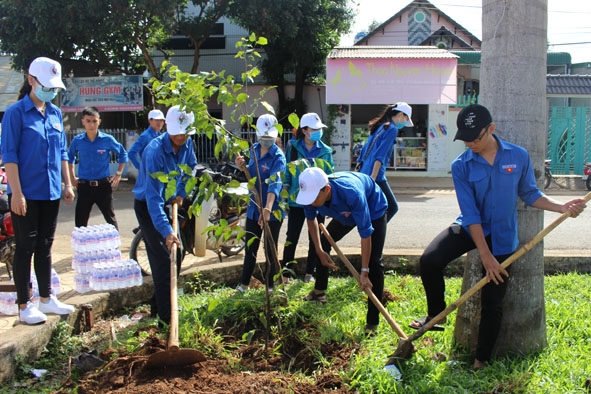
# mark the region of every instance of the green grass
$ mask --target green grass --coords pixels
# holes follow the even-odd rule
[[[472,357],[453,347],[454,312],[450,315],[444,332],[428,333],[414,343],[419,350],[400,366],[403,379],[398,382],[383,369],[388,357],[397,348],[398,336],[382,317],[375,337],[365,338],[364,331],[367,298],[352,278],[331,277],[327,293],[328,303],[324,305],[300,300],[314,285],[296,281],[286,287],[288,302],[277,293],[271,298],[272,314],[266,316],[264,289],[250,290],[242,295],[233,296],[233,289],[217,286],[197,279],[192,288],[196,293],[179,297],[179,338],[181,347],[200,349],[210,358],[226,357],[237,371],[248,369],[250,365],[239,363],[247,350],[272,358],[282,357],[278,369],[296,374],[298,379],[312,381],[326,368],[336,371],[353,391],[361,394],[394,393],[589,393],[586,383],[591,376],[591,275],[572,273],[545,277],[545,297],[548,346],[537,354],[498,358],[485,370],[472,372]],[[68,355],[76,355],[80,350],[80,342],[74,337],[70,337],[68,327],[59,328],[41,358],[34,363],[20,365],[16,385],[0,390],[8,393],[49,392],[55,389]],[[410,320],[425,315],[424,292],[419,278],[390,272],[386,276],[386,288],[398,299],[386,305],[390,314],[409,336],[412,330],[407,326]],[[135,336],[136,326],[118,335],[117,345],[129,351],[141,347],[142,338]],[[448,304],[459,297],[461,278],[446,279]],[[31,368],[46,368],[50,370],[43,382],[30,382],[28,372]],[[344,355],[349,367],[342,367],[343,361],[338,358]],[[446,356],[445,361],[437,361],[434,355]],[[270,337],[265,339],[265,329],[270,326]]]
[[[383,369],[388,357],[397,348],[398,336],[382,317],[376,337],[368,338],[363,337],[367,299],[352,278],[330,278],[328,293],[328,303],[324,305],[299,301],[313,286],[297,282],[286,287],[289,303],[285,307],[272,298],[271,336],[269,347],[278,351],[287,350],[290,344],[297,343],[299,348],[307,349],[318,365],[330,366],[333,360],[318,350],[330,343],[352,348],[349,370],[342,370],[343,380],[360,393],[589,393],[585,382],[591,378],[591,276],[574,273],[545,277],[548,347],[539,353],[516,357],[504,357],[496,359],[485,370],[474,372],[471,367],[473,360],[469,354],[464,354],[453,345],[453,329],[455,322],[455,313],[450,314],[445,332],[428,333],[414,343],[419,350],[401,365],[402,381],[395,380]],[[236,356],[223,338],[228,335],[243,339],[243,346],[258,340],[263,343],[266,324],[264,290],[251,290],[243,295],[231,296],[232,290],[224,288],[204,291],[199,294],[189,295],[182,299],[183,309],[192,311],[181,314],[181,346],[197,348],[213,356],[223,354],[230,358]],[[423,316],[426,309],[423,289],[419,278],[389,273],[386,277],[386,289],[400,299],[387,304],[387,309],[397,323],[410,335],[407,325],[413,318]],[[453,278],[446,280],[448,303],[455,301],[459,295],[461,279]],[[292,360],[283,364],[283,368],[292,372],[305,372],[308,376],[312,372]],[[436,354],[446,355],[446,361],[435,361]]]

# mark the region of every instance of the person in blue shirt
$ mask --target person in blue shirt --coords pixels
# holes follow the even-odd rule
[[[309,231],[321,264],[317,266],[315,288],[303,299],[310,301],[326,302],[327,298],[325,293],[328,286],[328,268],[337,269],[330,256],[331,245],[325,237],[320,235],[317,219],[318,214],[333,218],[326,228],[336,243],[356,227],[361,239],[361,271],[359,283],[362,290],[371,289],[378,299],[381,299],[384,285],[384,269],[382,257],[387,227],[387,201],[382,191],[372,178],[359,172],[337,172],[330,176],[318,167],[310,167],[301,173],[299,179],[300,189],[296,199],[297,203],[303,205]],[[372,301],[368,299],[365,334],[373,335],[379,323],[379,311]]]
[[[412,110],[411,106],[404,102],[399,102],[385,108],[380,115],[373,119],[368,124],[370,134],[358,158],[358,162],[360,165],[359,172],[363,173],[372,177],[382,190],[388,202],[387,221],[389,222],[398,210],[398,203],[390,187],[385,174],[385,170],[391,158],[398,133],[403,127],[412,127],[413,123],[411,119],[412,114]]]
[[[267,222],[276,250],[280,231],[284,215],[283,211],[279,206],[279,197],[282,187],[281,173],[285,170],[286,160],[283,151],[275,144],[278,136],[277,120],[272,114],[266,114],[259,117],[256,124],[256,133],[258,141],[251,146],[251,156],[247,167],[244,156],[238,155],[235,160],[235,164],[251,177],[256,177],[254,188],[255,192],[251,192],[250,202],[247,211],[247,216],[245,228],[246,234],[245,238],[246,244],[245,255],[240,283],[236,289],[235,294],[244,293],[249,287],[251,278],[256,266],[257,254],[264,225],[263,220]],[[273,258],[274,254],[269,243],[265,242],[267,254],[273,261],[267,261],[267,275],[268,279],[267,286],[269,290],[274,289],[273,279],[278,270],[279,262]],[[260,194],[261,204],[260,209],[254,193]]]
[[[483,368],[490,359],[494,345],[498,337],[503,312],[502,303],[506,290],[508,271],[500,265],[518,248],[517,206],[518,198],[530,206],[559,213],[570,211],[573,217],[581,213],[586,206],[583,199],[573,199],[563,204],[543,194],[537,187],[532,164],[528,153],[524,148],[500,139],[495,133],[495,125],[487,108],[478,104],[466,106],[458,115],[457,122],[458,130],[454,140],[463,140],[468,149],[451,163],[452,176],[461,213],[452,225],[439,234],[426,248],[420,259],[420,273],[427,300],[428,315],[411,323],[410,328],[418,329],[446,308],[444,297],[445,287],[443,270],[451,261],[472,250],[477,249],[482,262],[482,272],[489,283],[483,287],[481,295],[481,317],[474,368]],[[443,326],[435,325],[434,329],[443,331]]]
[[[18,101],[7,109],[2,120],[2,156],[8,181],[8,195],[15,235],[16,248],[13,263],[14,275],[19,311],[19,319],[26,324],[39,324],[47,321],[47,313],[68,314],[74,311],[74,307],[60,302],[51,292],[51,249],[53,243],[62,192],[62,179],[64,183],[63,197],[67,206],[73,202],[74,194],[68,171],[67,161],[66,138],[60,109],[51,102],[57,95],[59,89],[65,89],[61,76],[61,64],[51,59],[39,56],[30,64],[27,76],[19,93]],[[34,268],[39,288],[40,302],[37,308],[30,300],[30,291],[31,261],[34,254]]]
[[[193,113],[184,111],[177,105],[170,108],[166,114],[167,133],[161,135],[151,141],[144,151],[136,184],[133,190],[134,196],[134,210],[143,235],[154,284],[154,290],[152,314],[157,314],[161,321],[168,324],[170,320],[170,254],[173,244],[177,245],[180,252],[181,242],[173,229],[166,211],[165,206],[175,201],[180,205],[186,196],[185,185],[188,178],[192,174],[186,174],[178,165],[183,164],[191,168],[195,167],[197,163],[193,142],[189,137],[196,132],[192,125],[195,119]],[[179,173],[173,178],[176,182],[176,189],[173,196],[166,198],[167,184],[150,175],[158,173],[170,174],[173,170]],[[180,268],[181,260],[177,256],[177,264]]]
[[[316,113],[308,113],[303,115],[300,121],[300,128],[295,138],[290,139],[286,152],[286,158],[291,162],[304,159],[308,162],[308,166],[316,166],[321,168],[328,174],[332,174],[334,165],[332,153],[332,148],[321,141],[324,125]],[[283,251],[282,265],[283,269],[282,274],[284,283],[289,281],[292,276],[293,269],[290,265],[296,263],[294,259],[296,249],[305,219],[303,207],[295,202],[299,186],[299,176],[302,170],[302,165],[288,165],[284,173],[283,187],[288,193],[289,216],[286,240]],[[317,262],[317,258],[312,240],[309,238],[309,243],[304,282],[313,282]],[[324,224],[324,218],[319,216],[318,221]]]
[[[83,108],[81,121],[85,129],[85,133],[75,136],[71,141],[68,153],[70,176],[78,194],[75,212],[75,227],[87,226],[92,207],[95,203],[103,215],[106,222],[118,227],[113,205],[112,189],[117,187],[120,181],[125,164],[128,159],[127,153],[122,145],[112,135],[101,132],[99,128],[101,122],[99,110],[94,107]],[[110,170],[111,153],[116,154],[119,165],[115,175],[111,177]],[[75,174],[75,161],[78,161],[78,178]]]
[[[129,150],[128,155],[129,159],[135,167],[136,169],[140,169],[143,151],[150,142],[160,134],[165,122],[164,114],[159,109],[154,109],[149,112],[148,116],[149,126],[138,138]]]

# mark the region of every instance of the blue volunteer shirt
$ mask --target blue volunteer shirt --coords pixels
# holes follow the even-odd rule
[[[381,218],[385,213],[388,206],[387,201],[382,191],[372,178],[364,174],[357,172],[350,172],[337,172],[328,178],[332,193],[331,200],[321,207],[305,206],[304,211],[307,219],[312,220],[319,214],[323,216],[329,216],[343,225],[348,226],[356,226],[361,238],[369,238],[373,232],[372,221]]]
[[[140,169],[143,152],[149,143],[155,138],[159,135],[152,127],[148,127],[138,138],[129,150],[128,155],[129,159],[136,168]]]
[[[66,136],[63,129],[62,113],[58,107],[49,102],[46,105],[46,116],[41,115],[31,100],[28,95],[9,107],[4,114],[2,121],[2,162],[7,163],[17,163],[19,170],[19,177],[23,194],[27,199],[36,200],[56,200],[60,198],[62,190],[62,179],[61,175],[62,163],[68,159],[66,147]],[[13,192],[8,184],[8,194]]]
[[[518,246],[517,207],[518,197],[530,206],[544,194],[537,188],[531,161],[528,152],[521,147],[502,140],[493,134],[500,146],[492,166],[479,155],[468,149],[452,162],[452,176],[461,213],[455,221],[468,231],[468,226],[474,224],[481,224],[485,236],[491,235],[492,243],[492,253],[496,255],[513,253]]]
[[[286,160],[291,160],[293,156],[291,152],[296,151],[295,160],[302,159],[307,159],[311,166],[316,166],[322,168],[325,173],[332,174],[334,166],[332,152],[332,148],[320,141],[315,142],[311,150],[306,149],[304,138],[298,139],[292,138],[286,150]],[[288,203],[290,207],[302,207],[294,201],[299,190],[299,176],[303,170],[303,166],[292,166],[286,165],[283,182],[283,186],[288,188]],[[320,159],[324,161],[315,163],[314,159]]]
[[[99,180],[110,176],[110,158],[111,152],[116,154],[118,159],[118,163],[126,163],[128,158],[127,154],[123,146],[111,135],[104,133],[99,130],[94,141],[90,140],[85,132],[74,137],[71,142],[68,153],[68,160],[72,165],[78,158],[78,178],[86,180]]]
[[[177,196],[186,197],[185,189],[186,177],[192,174],[186,174],[179,168],[179,164],[184,164],[192,168],[197,164],[193,143],[190,138],[180,147],[179,152],[175,154],[168,133],[164,133],[151,141],[144,151],[139,173],[133,192],[136,199],[147,202],[148,210],[155,228],[164,237],[174,232],[164,209],[165,204]],[[149,175],[161,172],[168,175],[172,170],[181,172],[176,177],[177,185],[175,194],[167,201],[165,196],[166,184]]]
[[[260,180],[258,176],[254,158],[251,158],[247,167],[251,177],[257,177],[255,184],[255,191],[259,192],[259,185],[262,184],[262,203],[265,207],[267,199],[267,194],[272,192],[276,196],[272,211],[279,209],[279,197],[282,187],[281,173],[285,170],[286,164],[286,160],[284,154],[280,148],[275,144],[270,148],[266,154],[261,157],[261,145],[257,142],[252,147],[257,159],[260,173]],[[253,193],[251,193],[250,203],[247,209],[247,217],[258,222],[259,216],[259,211]],[[277,219],[272,213],[270,221],[276,221]],[[282,220],[284,215],[284,211],[280,210]]]
[[[389,163],[392,156],[394,146],[396,143],[396,138],[398,134],[398,130],[392,121],[388,128],[384,130],[383,124],[374,134],[370,135],[361,152],[358,159],[362,164],[360,172],[371,176],[375,162],[378,161],[382,164],[376,177],[376,181],[386,181],[385,171]],[[373,146],[369,152],[367,159],[363,159],[372,143],[373,143]],[[375,143],[372,142],[375,138]]]

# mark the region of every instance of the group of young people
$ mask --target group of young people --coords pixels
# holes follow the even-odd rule
[[[368,124],[370,135],[359,156],[359,171],[333,172],[332,149],[321,140],[325,125],[316,113],[302,115],[300,126],[284,152],[277,144],[278,120],[271,114],[261,115],[256,122],[257,141],[250,148],[249,157],[238,155],[234,161],[251,177],[257,177],[247,211],[245,255],[242,274],[236,293],[248,290],[254,270],[263,229],[269,232],[272,242],[267,242],[267,287],[272,291],[279,268],[284,284],[296,275],[295,251],[305,220],[309,231],[309,248],[304,279],[315,286],[303,299],[307,301],[327,302],[329,269],[337,269],[330,255],[331,246],[326,237],[320,233],[318,224],[331,217],[326,229],[337,242],[356,227],[360,237],[361,261],[360,288],[370,290],[381,300],[384,287],[383,249],[389,222],[399,209],[385,174],[399,131],[405,127],[412,127],[412,109],[407,103],[399,102],[386,108]],[[112,136],[99,131],[100,113],[94,108],[84,108],[81,120],[86,132],[73,138],[68,150],[61,111],[51,102],[63,86],[60,63],[42,56],[31,63],[17,102],[8,108],[2,120],[2,157],[8,179],[8,195],[15,233],[14,277],[21,321],[29,325],[45,322],[47,313],[66,314],[73,312],[75,307],[60,302],[51,292],[51,253],[61,196],[67,205],[75,201],[74,186],[78,193],[75,226],[86,226],[93,203],[98,206],[107,222],[117,225],[112,203],[112,190],[119,182],[128,154]],[[448,263],[470,250],[478,250],[482,263],[482,273],[489,282],[482,290],[482,313],[474,368],[483,368],[489,360],[499,332],[508,273],[500,264],[517,249],[517,199],[536,208],[578,216],[586,206],[582,198],[560,203],[538,190],[530,157],[524,148],[503,140],[495,134],[496,126],[488,109],[477,104],[465,107],[458,115],[456,136],[467,148],[450,166],[461,213],[452,224],[428,245],[420,259],[420,273],[427,299],[427,315],[411,322],[411,328],[419,329],[445,308],[443,270]],[[190,175],[180,170],[179,163],[193,168],[197,163],[192,139],[194,115],[176,106],[169,109],[166,116],[159,110],[150,111],[148,128],[130,150],[129,157],[139,171],[134,190],[134,210],[143,232],[155,286],[154,306],[160,319],[167,324],[170,318],[170,251],[174,244],[181,246],[166,214],[166,185],[149,174],[175,172],[176,190],[172,199],[181,202],[185,195],[185,183]],[[282,189],[288,193],[289,218],[281,265],[277,253],[279,234],[285,213],[279,206]],[[365,332],[372,335],[379,323],[379,309],[368,299]],[[40,301],[38,307],[30,301],[31,260],[39,286]],[[111,152],[118,157],[119,168],[112,177],[109,170]],[[73,171],[78,161],[78,177]],[[160,133],[166,121],[166,133]]]

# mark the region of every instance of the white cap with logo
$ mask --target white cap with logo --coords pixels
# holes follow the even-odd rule
[[[321,169],[317,167],[311,167],[304,170],[299,177],[299,184],[300,188],[296,199],[296,203],[302,205],[310,205],[318,196],[321,189],[329,183],[327,174]]]
[[[278,138],[278,131],[276,127],[275,127],[278,123],[276,117],[270,114],[266,114],[259,117],[256,123],[256,133],[257,137],[269,136],[274,138]]]
[[[28,71],[29,75],[36,77],[43,87],[50,88],[57,88],[66,89],[61,78],[61,65],[57,61],[44,57],[38,57],[31,62]]]
[[[315,113],[307,113],[302,116],[302,117],[300,121],[300,128],[308,127],[315,130],[322,128],[326,128],[327,126],[326,125],[322,123],[319,116]]]
[[[163,112],[157,109],[156,109],[149,111],[148,117],[149,121],[150,119],[161,120],[165,120],[165,118]]]
[[[413,127],[414,125],[411,119],[412,115],[412,107],[408,104],[405,102],[398,102],[396,103],[395,103],[392,109],[397,110],[404,113],[404,114],[408,116],[408,120],[406,123],[405,127]]]
[[[180,106],[177,105],[170,108],[167,113],[166,118],[166,123],[167,131],[169,135],[179,135],[183,134],[188,135],[195,134],[196,130],[191,127],[195,119],[194,114],[191,112],[180,111]]]

